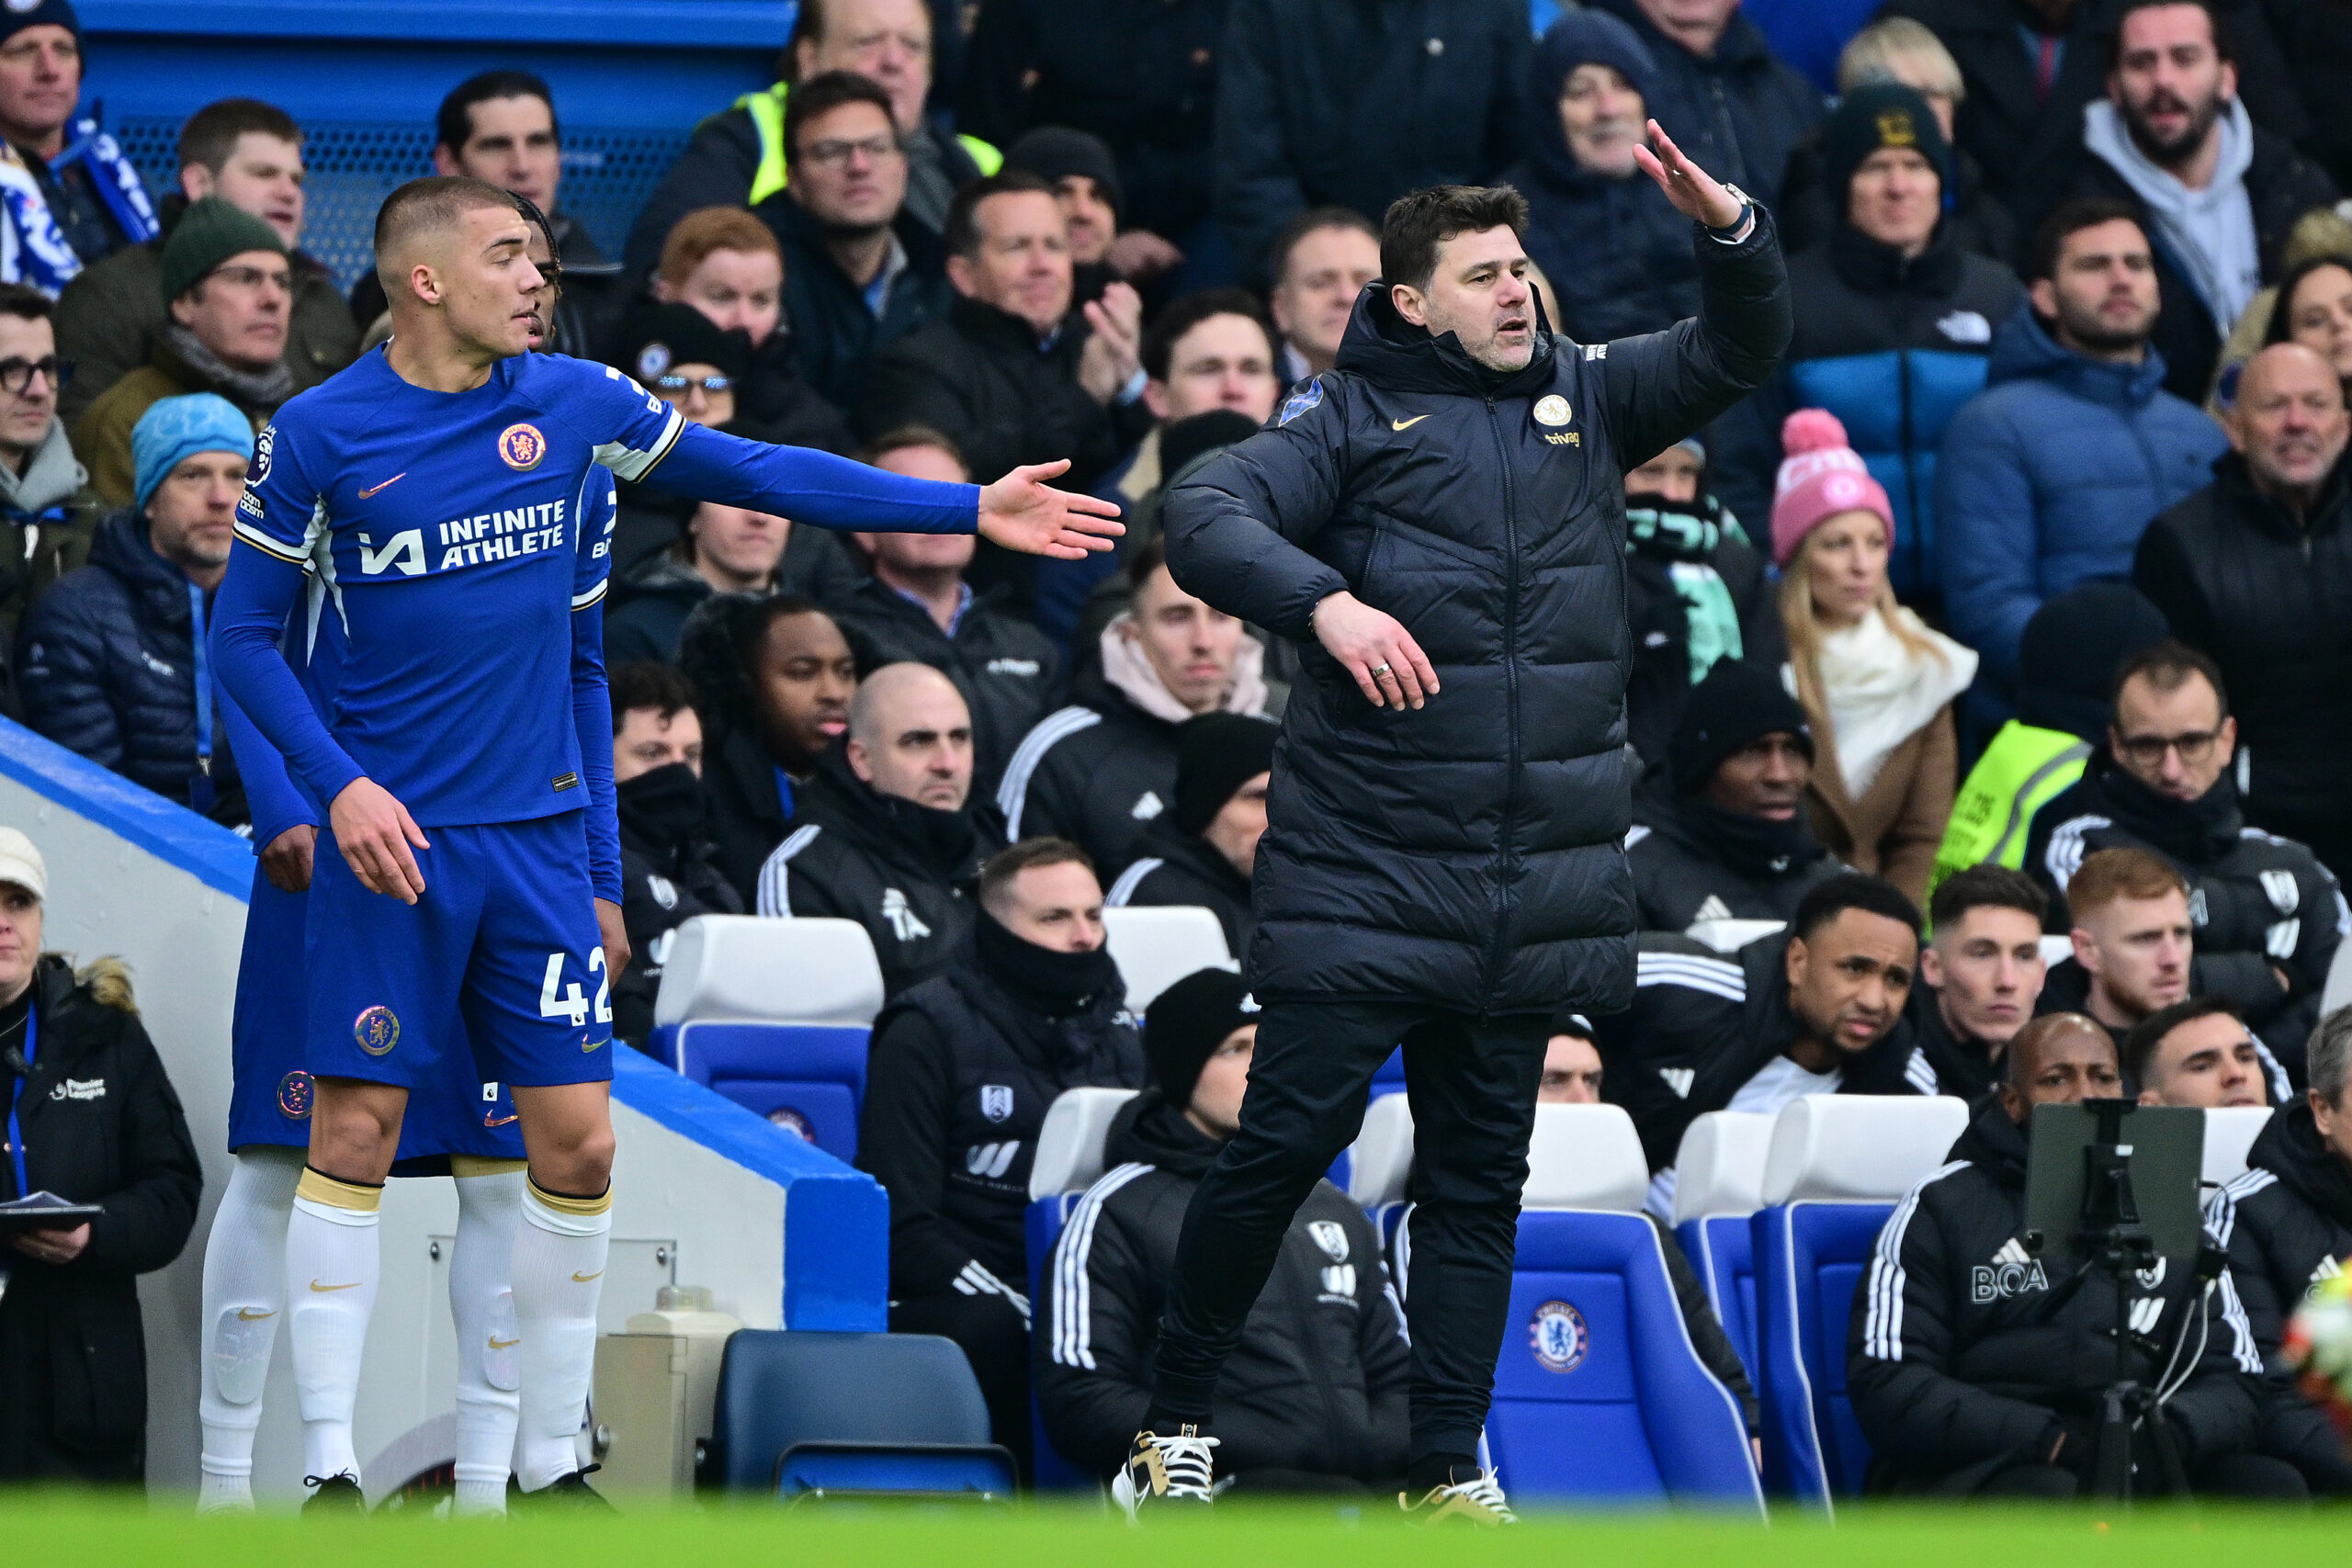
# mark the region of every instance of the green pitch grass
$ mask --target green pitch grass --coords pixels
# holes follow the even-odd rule
[[[458,1525],[415,1517],[311,1523],[285,1517],[197,1521],[170,1500],[147,1508],[15,1493],[0,1495],[0,1531],[8,1562],[53,1568],[468,1568],[478,1562],[506,1568],[1069,1568],[1082,1564],[1256,1568],[1272,1563],[1345,1568],[2000,1568],[2018,1563],[2068,1568],[2222,1568],[2233,1564],[2340,1563],[2352,1539],[2352,1515],[2144,1507],[2136,1511],[1848,1508],[1835,1527],[1786,1516],[1770,1528],[1693,1519],[1538,1515],[1513,1530],[1431,1532],[1411,1528],[1369,1506],[1353,1518],[1326,1507],[1227,1505],[1208,1518],[1170,1520],[1144,1536],[1094,1511],[1056,1505],[904,1513],[836,1505],[823,1510],[741,1506]]]

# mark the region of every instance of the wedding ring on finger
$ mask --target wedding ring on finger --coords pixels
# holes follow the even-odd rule
[[[1371,668],[1370,672],[1374,678],[1386,677],[1392,674],[1392,668],[1390,664],[1384,662]]]

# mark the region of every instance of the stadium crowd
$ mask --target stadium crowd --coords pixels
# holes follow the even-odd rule
[[[2028,1109],[2090,1095],[2281,1109],[2213,1218],[2238,1284],[2174,1404],[2168,1463],[2194,1488],[2263,1495],[2352,1492],[2352,1467],[2278,1370],[2282,1314],[2352,1239],[2352,1020],[2319,1016],[2352,861],[2352,16],[2338,0],[1895,0],[1847,43],[1826,99],[1730,0],[1590,0],[1533,35],[1519,0],[1440,0],[1389,26],[1344,0],[1180,0],[1145,11],[1055,0],[802,0],[776,85],[703,121],[612,261],[563,209],[560,107],[535,75],[502,69],[457,85],[435,117],[434,164],[527,197],[553,234],[557,347],[614,366],[695,423],[950,480],[1069,457],[1067,482],[1120,502],[1129,531],[1113,556],[1036,560],[959,536],[840,535],[621,479],[605,619],[629,942],[617,1032],[642,1045],[672,931],[698,913],[846,917],[869,932],[889,996],[875,1029],[858,1158],[889,1190],[892,1327],[954,1337],[1025,1464],[1032,1390],[1063,1454],[1107,1473],[1137,1426],[1183,1201],[1236,1124],[1256,1025],[1239,978],[1195,975],[1133,1020],[1102,934],[1104,906],[1203,905],[1240,955],[1284,702],[1313,671],[1287,638],[1211,608],[1171,576],[1159,519],[1169,489],[1379,345],[1369,298],[1387,203],[1430,184],[1515,186],[1548,324],[1581,344],[1667,331],[1700,308],[1691,228],[1634,164],[1648,118],[1776,217],[1796,336],[1764,389],[1625,475],[1623,561],[1641,984],[1624,1013],[1555,1021],[1543,1097],[1624,1106],[1670,1215],[1678,1144],[1693,1117],[1827,1093],[1961,1095],[1971,1128],[1881,1256],[1900,1298],[1856,1313],[1852,1397],[1887,1488],[2064,1496],[2086,1482],[2113,1302],[2086,1288],[2045,1322],[1966,1289],[2018,1221]],[[0,709],[77,753],[232,828],[252,823],[212,691],[206,629],[255,437],[282,402],[376,349],[390,328],[372,273],[345,298],[303,243],[303,127],[262,101],[215,102],[186,122],[175,188],[152,193],[81,114],[81,29],[67,0],[9,4],[0,53]],[[1392,1487],[1405,1468],[1401,1314],[1361,1209],[1319,1188],[1227,1375],[1223,1466],[1256,1489]],[[188,1134],[159,1081],[140,1160],[90,1156],[125,1193],[62,1258],[82,1294],[21,1286],[0,1298],[1,1390],[75,1311],[136,1348],[131,1273],[166,1261],[193,1216]],[[1107,1156],[1150,1171],[1102,1198],[1080,1296],[1031,1304],[1021,1286],[1028,1162],[1052,1098],[1080,1084],[1137,1088]],[[0,1019],[38,984],[158,1080],[119,983],[38,958],[41,861],[0,841],[0,930],[31,913],[31,946],[0,964]],[[0,1397],[0,1475],[136,1471],[128,1387],[76,1392],[112,1421],[96,1438],[58,1390]],[[1755,1416],[1747,1381],[1695,1286],[1682,1293],[1695,1340]],[[1778,925],[1733,953],[1686,932],[1748,919]],[[1316,1288],[1326,1254],[1360,1259],[1348,1292]]]

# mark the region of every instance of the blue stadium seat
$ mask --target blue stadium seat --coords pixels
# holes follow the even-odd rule
[[[1762,1499],[1738,1403],[1700,1361],[1684,1325],[1656,1231],[1641,1212],[1649,1177],[1634,1126],[1621,1107],[1539,1106],[1506,1329],[1487,1434],[1501,1481],[1515,1498],[1530,1501],[1710,1506],[1761,1514]]]
[[[1714,1310],[1753,1383],[1758,1376],[1754,1327],[1755,1292],[1750,1217],[1761,1205],[1762,1182],[1773,1117],[1759,1113],[1720,1111],[1702,1114],[1687,1130],[1677,1152],[1674,1221],[1678,1241],[1709,1295]]]
[[[1764,1207],[1752,1219],[1757,1285],[1755,1321],[1767,1483],[1775,1492],[1828,1510],[1835,1497],[1859,1495],[1871,1454],[1848,1398],[1846,1351],[1853,1295],[1878,1235],[1903,1192],[1939,1166],[1967,1123],[1967,1105],[1955,1098],[1892,1098],[1827,1095],[1803,1098],[1782,1108],[1776,1121],[1765,1171]]]
[[[1043,1314],[1047,1299],[1045,1269],[1069,1219],[1086,1190],[1103,1174],[1105,1139],[1113,1119],[1136,1091],[1105,1088],[1080,1088],[1064,1091],[1055,1100],[1041,1129],[1032,1169],[1024,1226],[1029,1295],[1035,1311]],[[1048,1441],[1033,1399],[1035,1438],[1034,1483],[1039,1490],[1080,1488],[1096,1483],[1060,1455]]]
[[[848,920],[705,916],[684,922],[671,938],[649,1048],[680,1072],[845,1161],[854,1159],[871,1021],[883,999],[879,970],[864,929]]]
[[[732,1335],[724,1353],[716,1398],[707,1477],[730,1490],[764,1491],[810,1485],[873,1492],[964,1491],[970,1477],[1010,1474],[1013,1461],[990,1442],[988,1412],[967,1360],[955,1342],[936,1336],[744,1330]]]

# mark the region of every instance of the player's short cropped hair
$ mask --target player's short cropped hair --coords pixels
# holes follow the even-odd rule
[[[805,126],[847,105],[864,103],[878,108],[896,133],[895,111],[888,91],[867,75],[846,70],[827,71],[794,86],[785,107],[784,144],[787,166],[797,165],[800,160],[799,142]]]
[[[23,284],[0,281],[0,315],[8,315],[29,321],[52,319],[54,301],[40,291]]]
[[[1881,879],[1854,872],[1847,872],[1820,881],[1804,894],[1792,918],[1789,929],[1792,939],[1806,940],[1849,909],[1859,909],[1902,923],[1917,936],[1922,924],[1917,908],[1905,894]]]
[[[2209,996],[2186,998],[2161,1009],[2143,1019],[2128,1032],[2121,1045],[2121,1070],[2141,1089],[2152,1087],[2147,1075],[2165,1040],[2177,1028],[2204,1018],[2224,1014],[2243,1023],[2243,1015],[2235,1005],[2221,997]]]
[[[481,73],[461,83],[443,98],[435,116],[436,142],[454,154],[460,152],[474,132],[471,111],[478,104],[504,98],[535,97],[548,106],[551,129],[560,145],[561,141],[560,126],[550,90],[545,80],[533,73],[512,68]]]
[[[628,713],[642,710],[654,712],[665,722],[680,712],[695,707],[695,689],[676,668],[660,660],[645,660],[621,663],[611,671],[608,680],[614,734],[619,736]]]
[[[1425,289],[1433,278],[1441,244],[1457,236],[1505,226],[1523,235],[1530,213],[1526,198],[1513,187],[1449,185],[1426,187],[1408,193],[1388,206],[1383,220],[1380,248],[1382,276],[1385,282]]]
[[[1053,184],[1028,171],[1009,168],[961,186],[952,201],[944,221],[943,237],[948,254],[972,260],[978,257],[982,238],[977,214],[980,205],[990,197],[1009,194],[1041,194],[1050,197],[1056,195]]]
[[[2085,916],[2122,899],[2149,900],[2175,892],[2186,898],[2188,892],[2187,882],[2169,862],[2147,850],[2128,846],[2102,850],[2086,856],[2065,887],[2069,908],[2075,925],[2080,926]]]
[[[392,255],[419,233],[453,227],[469,211],[493,208],[522,216],[516,197],[494,185],[467,176],[432,176],[414,179],[395,189],[380,207],[375,227],[374,246],[379,275]],[[388,296],[400,298],[396,278],[383,278]]]
[[[1139,350],[1139,364],[1150,378],[1163,382],[1169,378],[1176,344],[1201,323],[1219,316],[1238,316],[1256,325],[1266,339],[1271,367],[1275,333],[1256,297],[1239,287],[1198,291],[1181,297],[1165,307],[1144,334]]]
[[[218,175],[234,152],[237,141],[245,134],[262,134],[300,146],[305,138],[297,122],[282,108],[253,98],[234,97],[216,101],[196,111],[183,125],[176,146],[179,169],[200,166]]]
[[[2119,198],[2105,197],[2086,197],[2066,201],[2055,209],[2036,232],[2030,251],[2026,282],[2053,279],[2067,240],[2077,232],[2121,220],[2141,227],[2141,216],[2137,209]]]
[[[879,466],[880,459],[890,453],[914,448],[934,449],[949,457],[968,479],[972,476],[969,461],[953,439],[932,426],[910,423],[894,427],[865,445],[857,454],[858,460],[871,466]]]
[[[1354,209],[1333,206],[1311,209],[1294,218],[1278,231],[1266,253],[1268,274],[1274,288],[1285,286],[1293,255],[1299,245],[1309,235],[1328,230],[1351,230],[1377,242],[1381,239],[1380,229]]]
[[[709,255],[721,251],[768,254],[781,258],[780,246],[772,230],[747,209],[740,207],[716,206],[695,209],[679,220],[666,235],[655,276],[673,287],[681,286]]]
[[[1934,929],[1940,934],[1955,929],[1970,911],[1981,908],[2004,908],[2028,914],[2038,926],[2048,917],[2048,897],[2041,888],[2022,871],[1992,863],[1981,863],[1952,874],[1939,884],[1930,897],[1929,912]]]
[[[993,916],[1005,909],[1009,886],[1023,872],[1032,869],[1075,863],[1095,873],[1095,863],[1082,848],[1069,840],[1054,837],[1038,837],[1023,840],[991,857],[981,866],[978,888],[980,906]]]
[[[2230,710],[2226,688],[2219,666],[2208,654],[2169,637],[2128,657],[2120,667],[2110,693],[2110,709],[2128,682],[2136,678],[2143,679],[2160,694],[2177,692],[2192,675],[2203,677],[2216,696],[2220,717],[2227,718]]]
[[[2346,1006],[2325,1015],[2311,1035],[2306,1049],[2307,1080],[2311,1091],[2324,1098],[2331,1106],[2342,1110],[2347,1080],[2352,1080],[2352,1006]]]
[[[2110,1055],[2116,1055],[2113,1035],[2086,1014],[2068,1011],[2045,1014],[2029,1020],[2012,1039],[2005,1054],[2002,1080],[2013,1089],[2022,1091],[2027,1086],[2028,1061],[2036,1059],[2044,1042],[2060,1033],[2082,1033],[2106,1045]]]

